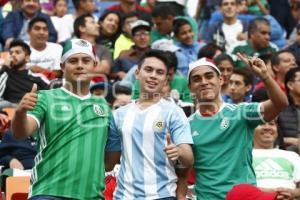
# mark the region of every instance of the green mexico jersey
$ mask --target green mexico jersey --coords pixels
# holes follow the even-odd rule
[[[62,88],[38,92],[38,101],[34,109],[27,114],[36,120],[39,127],[37,136],[38,140],[38,153],[35,159],[35,165],[32,172],[31,181],[31,189],[30,196],[41,195],[49,195],[73,198],[82,200],[99,199],[103,199],[102,192],[104,188],[104,175],[105,171],[104,164],[104,154],[108,131],[108,122],[111,114],[106,102],[103,98],[95,97],[89,95],[85,97],[80,97]]]
[[[246,183],[255,184],[255,174],[252,165],[252,147],[253,135],[255,127],[263,122],[263,119],[260,113],[260,104],[256,103],[243,103],[236,105],[224,103],[223,104],[219,112],[213,116],[209,117],[202,117],[198,111],[190,117],[190,122],[194,144],[193,146],[193,150],[195,161],[194,166],[196,174],[196,185],[195,187],[197,198],[201,200],[224,200],[227,193],[234,185],[241,183]]]

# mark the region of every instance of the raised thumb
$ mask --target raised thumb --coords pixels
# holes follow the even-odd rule
[[[34,83],[31,90],[31,93],[36,93],[37,91],[37,85],[38,84]]]
[[[167,133],[166,135],[167,145],[171,145],[172,143],[170,133]]]

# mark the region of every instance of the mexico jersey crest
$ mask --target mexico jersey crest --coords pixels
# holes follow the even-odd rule
[[[93,109],[96,115],[97,115],[101,117],[105,116],[105,113],[103,109],[100,105],[96,104],[93,104]]]
[[[230,124],[230,123],[229,119],[225,117],[225,118],[222,119],[220,126],[220,128],[224,130],[228,128]]]

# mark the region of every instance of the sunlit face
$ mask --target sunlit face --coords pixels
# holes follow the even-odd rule
[[[253,45],[256,49],[260,49],[267,48],[269,45],[271,30],[270,31],[270,26],[264,23],[258,23],[258,30],[252,33],[251,36],[251,40],[253,44]]]
[[[96,63],[91,57],[86,54],[82,53],[78,53],[71,56],[62,64],[62,70],[63,70],[66,81],[72,83],[82,82],[85,83],[89,83],[93,76],[93,71],[96,65]]]
[[[179,28],[179,31],[177,35],[176,36],[177,40],[182,43],[188,45],[192,45],[194,42],[194,38],[193,40],[194,34],[195,33],[193,33],[191,25],[187,24],[184,25]]]
[[[27,62],[28,61],[29,61],[30,56],[26,54],[22,47],[20,46],[17,46],[10,48],[9,52],[11,61],[11,67],[15,69],[17,69],[21,67],[24,67]]]
[[[234,103],[239,103],[243,102],[246,95],[250,90],[251,89],[251,85],[246,85],[243,76],[239,74],[233,74],[230,76],[229,83],[229,94],[231,98]]]
[[[30,17],[34,16],[36,13],[41,7],[40,8],[40,4],[39,0],[22,0],[22,2],[21,7],[24,12]]]
[[[261,148],[273,148],[274,143],[278,135],[277,130],[277,126],[275,121],[273,120],[271,121],[266,123],[258,126],[256,127],[254,137],[254,142],[255,146],[257,146]]]
[[[137,47],[141,49],[145,49],[149,47],[150,41],[150,32],[148,30],[144,29],[140,29],[136,31],[135,31],[133,35],[133,41]]]
[[[215,102],[219,97],[220,99],[220,92],[221,86],[223,83],[221,76],[218,76],[216,71],[214,70],[209,66],[203,66],[193,69],[190,75],[189,87],[191,91],[191,92],[195,94],[198,101],[203,102]]]
[[[57,1],[57,2],[54,8],[55,15],[59,17],[63,17],[68,11],[68,8],[66,0],[61,0]]]
[[[141,94],[148,94],[149,96],[160,95],[161,95],[161,92],[167,81],[168,76],[167,73],[167,66],[159,59],[155,57],[149,57],[144,60],[144,61],[141,66],[141,67],[136,70],[136,77],[140,82],[140,88]]]
[[[114,34],[115,34],[118,29],[120,19],[119,18],[117,14],[111,13],[110,14],[109,13],[101,23],[100,21],[101,33],[105,36],[110,36]]]
[[[224,18],[230,18],[228,19],[235,18],[237,14],[237,4],[236,0],[223,0],[223,1],[221,5],[221,11],[223,14]]]
[[[279,63],[279,64],[273,67],[274,70],[276,74],[276,76],[282,76],[284,77],[289,70],[293,68],[297,67],[295,56],[291,53],[287,52],[284,52],[278,55]]]
[[[95,36],[95,37],[100,35],[99,30],[99,26],[98,24],[93,17],[86,17],[85,20],[85,25],[82,29],[86,35]]]
[[[42,45],[46,44],[46,43],[48,39],[49,33],[47,24],[43,22],[36,22],[28,31],[28,32],[30,39],[31,44],[33,44],[33,46],[38,45]]]

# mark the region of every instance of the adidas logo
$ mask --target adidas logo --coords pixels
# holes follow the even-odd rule
[[[284,169],[280,164],[271,159],[268,159],[264,161],[255,166],[255,171],[257,179],[265,179],[269,178],[272,179],[276,178],[287,179],[287,181],[290,177],[289,173],[287,172],[289,171],[288,169]]]
[[[195,131],[192,133],[192,137],[194,137],[200,135],[197,131]]]
[[[62,111],[70,111],[72,109],[67,105],[63,105],[61,108]]]

